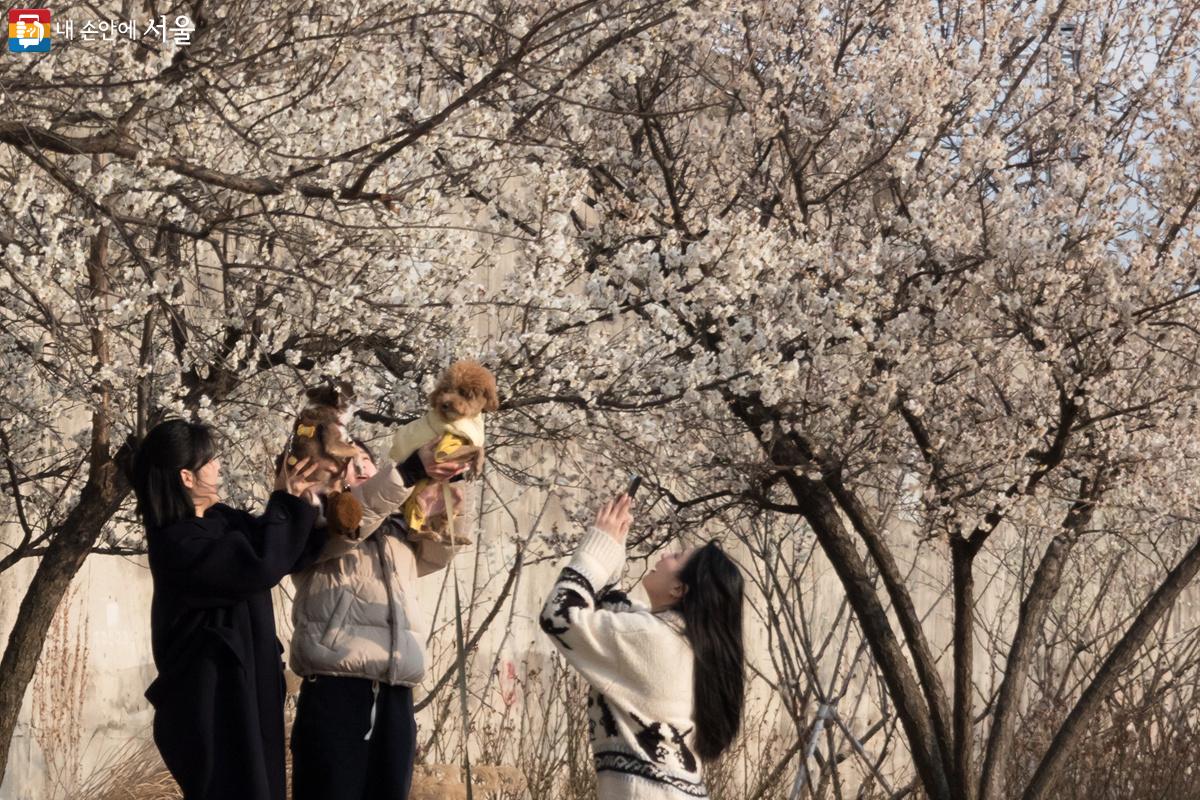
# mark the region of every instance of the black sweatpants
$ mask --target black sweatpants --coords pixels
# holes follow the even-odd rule
[[[416,745],[416,729],[411,688],[378,683],[362,678],[319,676],[302,682],[291,740],[293,800],[407,800],[411,784]]]

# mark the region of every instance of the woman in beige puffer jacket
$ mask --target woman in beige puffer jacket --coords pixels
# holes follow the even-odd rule
[[[365,509],[357,539],[331,538],[314,565],[295,575],[294,627],[288,666],[303,679],[292,736],[294,800],[365,800],[407,798],[415,752],[415,726],[412,691],[425,674],[425,642],[429,628],[418,601],[417,578],[447,566],[455,549],[433,541],[412,541],[397,517],[393,517],[422,477],[446,481],[462,469],[435,463],[428,445],[401,464],[377,472],[368,451],[355,463],[357,475],[347,482]]]

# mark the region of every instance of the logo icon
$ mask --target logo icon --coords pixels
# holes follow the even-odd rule
[[[51,44],[50,31],[51,13],[49,9],[25,9],[15,8],[8,11],[8,42],[10,52],[39,53],[49,52]]]

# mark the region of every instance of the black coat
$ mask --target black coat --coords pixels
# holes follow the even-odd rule
[[[285,800],[285,782],[282,648],[276,636],[271,590],[286,574],[314,559],[324,542],[324,529],[313,530],[317,512],[313,505],[277,490],[260,518],[218,503],[204,514],[146,534],[153,585],[151,628],[153,655],[159,674],[145,694],[155,708],[154,741],[187,800]]]

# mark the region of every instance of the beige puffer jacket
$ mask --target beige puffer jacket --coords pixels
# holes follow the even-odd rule
[[[315,565],[294,576],[295,594],[292,612],[294,628],[289,659],[290,670],[301,676],[328,675],[368,678],[392,685],[416,686],[423,678],[426,664],[424,643],[430,630],[418,602],[416,578],[447,566],[456,548],[433,542],[409,542],[403,527],[388,517],[401,506],[411,491],[391,465],[352,490],[365,508],[359,540],[331,539]]]

